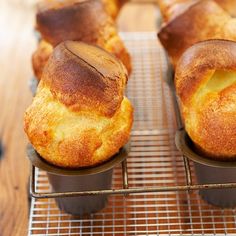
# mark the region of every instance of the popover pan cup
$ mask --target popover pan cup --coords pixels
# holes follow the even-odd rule
[[[184,156],[193,161],[194,166],[198,184],[202,184],[231,183],[236,182],[236,161],[219,161],[207,158],[197,153],[191,140],[184,128],[180,128],[176,133],[175,138],[176,147]],[[230,208],[236,206],[236,188],[224,188],[220,189],[203,189],[199,190],[199,194],[204,200],[210,204],[223,208]],[[170,89],[172,93],[174,106],[176,115],[176,119],[178,127],[183,127],[179,107],[179,102],[175,92],[174,79],[174,71],[171,65],[167,55],[166,56],[167,66],[165,71],[163,73],[163,79]]]
[[[128,143],[115,155],[111,159],[104,163],[94,167],[89,168],[73,169],[66,169],[55,166],[45,161],[35,150],[30,144],[27,149],[28,156],[32,164],[36,167],[47,172],[47,175],[52,188],[52,191],[57,192],[80,191],[98,190],[111,189],[112,181],[113,168],[123,161],[128,155],[130,147]],[[108,195],[102,194],[101,195],[87,196],[64,197],[58,198],[54,198],[59,208],[67,213],[74,215],[80,215],[80,216],[97,212],[101,210],[105,207],[108,200]]]
[[[199,184],[212,184],[221,183],[219,184],[236,182],[236,161],[219,161],[203,157],[203,156],[198,154],[194,149],[193,143],[189,137],[184,129],[177,131],[175,138],[176,146],[183,154],[185,156],[193,161],[197,180]],[[203,189],[199,190],[199,194],[204,200],[210,204],[223,208],[231,208],[236,206],[236,188],[224,188],[220,189]]]

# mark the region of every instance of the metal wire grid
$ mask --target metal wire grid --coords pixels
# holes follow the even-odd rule
[[[82,218],[69,215],[59,211],[53,199],[32,199],[29,226],[29,235],[159,235],[236,235],[236,222],[235,209],[220,209],[209,205],[200,199],[196,190],[192,192],[169,192],[145,193],[125,196],[121,195],[110,196],[107,207],[98,213]],[[173,106],[170,97],[170,91],[163,81],[163,77],[167,67],[163,50],[157,41],[155,33],[123,33],[122,36],[132,56],[133,64],[133,73],[128,83],[127,95],[131,100],[135,108],[135,119],[131,142],[131,151],[127,161],[130,187],[173,185],[185,183],[185,173],[181,154],[176,150],[174,142],[174,134],[176,127]],[[36,170],[36,191],[43,192],[50,189],[45,172]],[[121,166],[114,169],[113,188],[122,188],[122,179]]]

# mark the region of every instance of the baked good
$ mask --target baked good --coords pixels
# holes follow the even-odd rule
[[[162,44],[167,51],[171,59],[174,66],[175,66],[178,60],[185,50],[194,44],[198,42],[210,39],[226,39],[236,41],[236,19],[233,18],[218,5],[214,1],[210,0],[202,0],[192,5],[185,11],[163,26],[158,34],[158,36]]]
[[[199,0],[157,0],[158,5],[160,9],[164,22],[168,22],[169,21],[186,10],[187,10],[187,8]]]
[[[122,41],[117,32],[114,21],[112,19],[107,13],[101,0],[74,1],[76,0],[62,2],[53,0],[50,4],[41,4],[38,10],[36,18],[36,28],[40,33],[42,37],[42,41],[39,43],[39,47],[33,55],[33,68],[39,80],[45,64],[47,61],[50,54],[50,50],[61,42],[68,40],[73,40],[82,41],[86,43],[97,45],[112,53],[122,61],[130,74],[131,70],[131,59]]]
[[[157,0],[164,22],[167,22],[175,17],[180,14],[187,10],[190,6],[198,1],[202,1],[200,0]],[[236,0],[213,0],[219,5],[232,16],[235,17],[236,15]]]
[[[104,2],[107,13],[114,19],[116,19],[122,7],[128,0],[101,0]]]
[[[199,152],[211,158],[218,160],[236,160],[236,42],[224,40],[211,40],[198,43],[187,49],[180,59],[176,67],[175,80],[176,89],[179,100],[186,131],[197,148]]]
[[[232,16],[235,17],[236,15],[236,0],[215,0],[215,2],[216,2],[225,10]]]
[[[72,4],[86,1],[88,0],[42,0],[38,3],[37,7],[39,11],[40,10],[44,11],[48,9],[57,9],[63,7],[68,6]],[[100,0],[104,5],[106,12],[115,20],[117,17],[122,7],[128,0]]]
[[[42,75],[43,69],[51,54],[53,50],[53,46],[45,41],[46,40],[41,40],[39,43],[37,50],[33,53],[32,58],[32,62],[34,73],[37,79],[40,79]]]
[[[124,91],[127,80],[127,72],[122,63],[113,56],[104,50],[98,47],[74,41],[66,41],[58,45],[54,50],[45,68],[35,96],[31,105],[27,110],[24,117],[24,128],[32,145],[43,158],[54,165],[71,168],[94,166],[107,160],[119,151],[119,149],[127,143],[129,139],[133,117],[133,109],[131,104],[128,99],[124,96]]]

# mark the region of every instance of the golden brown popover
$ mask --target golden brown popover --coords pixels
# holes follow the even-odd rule
[[[128,0],[101,0],[104,2],[106,10],[110,16],[114,19],[116,19],[122,7]]]
[[[130,74],[131,70],[131,59],[122,41],[117,32],[114,21],[107,13],[101,0],[96,0],[76,1],[74,0],[62,2],[58,0],[54,0],[49,4],[45,3],[38,8],[36,19],[36,29],[40,32],[42,39],[34,55],[32,60],[35,73],[39,79],[45,64],[50,54],[50,50],[58,44],[66,40],[73,40],[82,41],[86,43],[97,45],[112,53],[122,61]]]
[[[58,166],[72,168],[94,166],[107,160],[119,151],[119,149],[127,143],[130,135],[133,117],[133,109],[131,104],[128,99],[124,96],[124,91],[127,80],[127,71],[121,62],[112,55],[104,50],[98,47],[74,41],[66,41],[58,45],[54,50],[46,65],[33,102],[27,110],[24,117],[24,128],[29,139],[33,146],[44,159],[53,164]]]
[[[158,34],[158,36],[162,44],[167,51],[171,59],[174,67],[183,53],[187,48],[198,42],[210,39],[226,39],[236,41],[236,19],[233,18],[218,5],[214,1],[210,0],[202,0],[192,5],[185,11],[163,26]]]
[[[198,1],[202,1],[200,0],[157,0],[164,22],[167,22],[183,12],[189,8],[190,6]],[[231,16],[235,17],[236,15],[236,0],[213,0],[231,15]]]
[[[224,9],[232,16],[235,17],[236,15],[236,0],[215,0],[215,2],[216,2]]]
[[[219,160],[236,160],[236,42],[224,40],[210,40],[198,43],[186,50],[186,51],[180,59],[176,67],[175,80],[177,94],[179,97],[186,131],[200,152],[209,157]]]
[[[167,22],[175,17],[179,14],[185,11],[190,6],[194,3],[198,1],[199,0],[157,0],[158,5],[160,9],[164,22]]]
[[[43,69],[53,50],[53,46],[45,41],[43,40],[41,40],[36,51],[33,53],[32,58],[32,62],[34,73],[36,77],[38,80],[40,79],[42,75]]]
[[[43,11],[47,9],[53,8],[55,9],[63,7],[76,3],[85,1],[87,0],[42,0],[38,2],[37,8]],[[128,0],[100,0],[104,5],[105,9],[110,16],[115,20],[117,17],[122,7]]]

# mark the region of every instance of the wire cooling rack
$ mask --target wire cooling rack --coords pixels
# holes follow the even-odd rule
[[[69,215],[59,210],[55,203],[54,199],[32,199],[30,212],[29,235],[160,235],[236,235],[236,215],[235,209],[221,209],[209,205],[200,198],[197,191],[174,192],[141,193],[130,195],[110,195],[107,207],[99,212],[82,218]],[[155,33],[122,33],[122,37],[132,56],[133,66],[133,72],[128,84],[127,94],[135,108],[135,118],[131,141],[131,151],[127,160],[127,164],[129,176],[129,187],[134,188],[146,187],[182,185],[186,183],[184,166],[182,157],[175,147],[174,138],[176,127],[175,115],[170,92],[168,86],[162,81],[167,69],[164,52],[157,40]],[[51,191],[45,172],[36,169],[36,192]],[[122,188],[123,183],[121,165],[114,169],[113,188]],[[193,183],[197,183],[193,173]],[[191,165],[191,172],[195,173]]]

